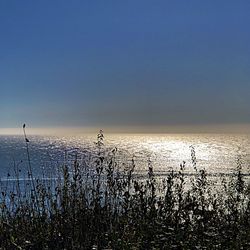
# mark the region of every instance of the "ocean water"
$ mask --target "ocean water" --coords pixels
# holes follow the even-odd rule
[[[178,170],[181,163],[185,162],[187,173],[192,173],[194,170],[191,158],[191,146],[194,146],[198,169],[206,169],[207,173],[211,176],[231,175],[235,170],[237,166],[237,159],[240,159],[243,174],[249,176],[250,170],[250,135],[244,134],[105,134],[103,151],[110,152],[113,148],[117,148],[116,158],[119,168],[123,168],[130,164],[132,159],[135,161],[137,173],[143,175],[147,173],[149,161],[153,168],[156,175],[163,176],[172,170]],[[90,155],[97,149],[95,143],[96,139],[96,135],[92,134],[84,134],[72,136],[29,136],[29,150],[34,176],[51,176],[66,162],[73,161],[76,156],[80,162]],[[14,179],[16,175],[15,170],[18,166],[19,178],[25,178],[27,175],[28,164],[26,146],[23,136],[0,135],[0,178],[3,180],[7,178]]]

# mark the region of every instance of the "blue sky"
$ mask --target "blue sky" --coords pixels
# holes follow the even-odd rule
[[[246,1],[137,1],[48,1],[14,0],[0,2],[0,127],[19,127],[24,121],[34,127],[75,126],[147,126],[229,124],[250,123],[250,29],[250,2]]]

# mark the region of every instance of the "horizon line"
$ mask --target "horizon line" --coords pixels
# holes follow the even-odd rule
[[[26,129],[29,134],[33,135],[56,134],[54,135],[68,134],[98,133],[101,128],[105,133],[127,133],[138,134],[143,133],[158,134],[181,133],[250,133],[250,123],[246,123],[244,124],[202,124],[204,125],[191,124],[156,126],[119,126],[99,126],[101,127],[93,126],[52,126],[36,127],[32,127],[26,126]],[[0,135],[22,135],[23,133],[22,126],[18,127],[0,127]]]

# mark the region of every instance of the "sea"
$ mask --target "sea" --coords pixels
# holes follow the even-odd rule
[[[188,175],[194,173],[194,167],[199,170],[204,169],[210,177],[227,176],[233,175],[239,169],[248,179],[250,171],[250,134],[105,134],[101,150],[106,153],[115,152],[115,159],[117,162],[117,168],[121,169],[131,166],[132,159],[135,164],[135,171],[138,175],[143,176],[147,175],[150,164],[156,176],[164,177],[171,171],[178,171],[180,164],[185,165],[185,170]],[[28,155],[29,153],[31,167],[32,167],[34,176],[41,178],[53,178],[53,176],[66,162],[69,166],[76,158],[80,163],[97,151],[97,134],[78,134],[69,136],[33,135],[28,137],[29,142],[26,142],[24,137],[20,135],[0,135],[0,181],[13,180],[17,177],[17,169],[19,178],[26,178],[29,166]]]

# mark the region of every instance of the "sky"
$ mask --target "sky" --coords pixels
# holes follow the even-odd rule
[[[250,2],[241,0],[237,1],[224,0],[218,1],[179,0],[175,1],[161,0],[156,1],[138,0],[119,1],[45,0],[41,1],[25,0],[0,1],[0,128],[12,128],[19,127],[25,122],[31,127],[122,127],[150,128],[206,126],[245,124],[250,124]]]

